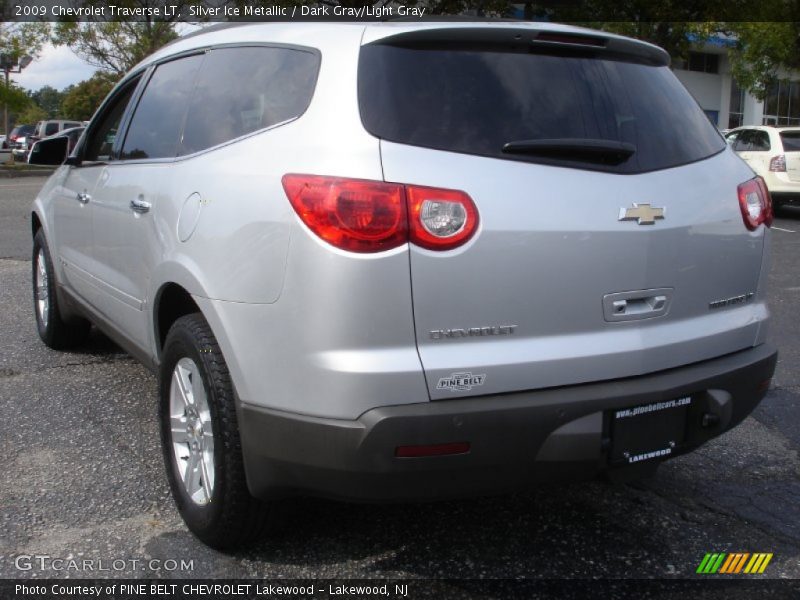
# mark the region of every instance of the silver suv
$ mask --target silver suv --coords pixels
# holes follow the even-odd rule
[[[646,477],[664,460],[689,451],[741,422],[764,397],[774,370],[777,350],[766,342],[768,315],[765,292],[772,213],[764,183],[729,148],[668,67],[668,56],[658,47],[603,33],[553,24],[505,23],[256,24],[219,27],[175,41],[132,70],[104,101],[72,155],[53,175],[33,204],[33,292],[39,335],[50,348],[65,348],[82,342],[92,322],[158,374],[163,453],[174,499],[190,530],[211,546],[226,549],[252,539],[268,527],[279,499],[302,493],[357,500],[406,500],[504,492],[545,480]],[[65,156],[55,139],[52,156]]]

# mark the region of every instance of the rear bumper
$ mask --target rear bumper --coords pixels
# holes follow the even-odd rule
[[[788,192],[786,191],[776,191],[774,192],[770,191],[770,195],[775,205],[800,205],[800,185],[797,190]]]
[[[592,479],[609,470],[607,454],[610,411],[692,395],[685,441],[672,456],[689,451],[735,426],[749,414],[766,394],[766,383],[773,375],[777,358],[776,348],[766,344],[719,358],[640,377],[536,391],[375,408],[352,420],[317,418],[241,404],[239,420],[249,489],[256,497],[267,498],[309,494],[350,500],[387,501],[433,499],[509,492],[542,481]],[[396,446],[469,442],[470,452],[456,455],[416,458],[395,458]],[[652,470],[659,458],[623,469]],[[710,413],[719,419],[715,424],[702,426],[703,415]]]

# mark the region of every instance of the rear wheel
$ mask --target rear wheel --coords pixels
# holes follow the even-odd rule
[[[43,342],[49,347],[55,349],[65,349],[76,346],[85,341],[88,336],[91,326],[89,321],[80,317],[64,318],[58,303],[53,265],[42,229],[35,233],[32,260],[32,274],[34,310],[38,333]]]
[[[173,324],[166,338],[160,372],[160,416],[162,447],[168,478],[175,503],[188,528],[207,545],[217,549],[232,549],[258,539],[267,528],[272,506],[254,499],[247,490],[235,405],[235,398],[227,366],[211,329],[200,314],[192,314],[180,318]]]

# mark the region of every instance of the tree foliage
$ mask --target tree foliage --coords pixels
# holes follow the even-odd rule
[[[17,112],[23,110],[31,103],[31,99],[23,89],[17,86],[12,81],[7,88],[4,82],[0,86],[0,104],[6,107],[10,112]]]
[[[94,23],[88,22],[61,22],[56,25],[53,40],[56,45],[67,45],[79,56],[91,65],[114,74],[122,75],[150,54],[177,37],[172,23],[151,21],[147,22],[126,21]]]
[[[104,7],[107,15],[110,5],[120,8],[148,11],[154,9],[162,10],[162,16],[111,22],[102,19],[84,18],[82,22],[72,22],[62,21],[55,25],[52,41],[57,45],[67,45],[79,56],[95,67],[121,76],[142,60],[166,44],[178,37],[175,27],[181,12],[189,5],[197,3],[201,0],[175,0],[167,3],[177,8],[174,15],[163,16],[165,6],[163,0],[81,0],[80,5],[85,6]]]
[[[54,119],[59,116],[61,105],[63,99],[64,93],[57,90],[51,86],[47,85],[29,94],[32,101],[46,114],[45,119]]]
[[[26,107],[16,114],[16,122],[20,124],[35,124],[41,120],[46,120],[50,118],[50,116],[46,111],[36,104],[31,101]]]
[[[61,106],[61,114],[66,118],[78,120],[89,120],[120,77],[106,72],[98,71],[90,78],[66,89]]]
[[[738,22],[725,24],[721,26],[736,40],[735,46],[729,53],[733,75],[739,85],[758,98],[764,100],[768,85],[778,79],[785,78],[788,71],[800,68],[800,22]]]
[[[10,57],[12,63],[17,63],[22,56],[27,55],[36,58],[47,40],[49,33],[49,23],[18,23],[0,22],[0,53]],[[26,108],[31,102],[27,94],[10,80],[7,87],[4,75],[0,80],[0,103],[6,112],[17,112]],[[3,3],[3,12],[5,13],[6,3]]]
[[[49,22],[25,22],[21,23],[7,22],[0,22],[0,54],[10,55],[16,62],[22,56],[27,54],[36,59],[44,45],[49,40],[50,30]]]

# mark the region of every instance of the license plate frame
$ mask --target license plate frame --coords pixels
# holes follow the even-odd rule
[[[689,411],[693,401],[692,396],[688,395],[678,398],[664,401],[648,403],[609,411],[610,433],[610,446],[608,455],[609,465],[620,466],[667,458],[681,448],[686,440]]]

